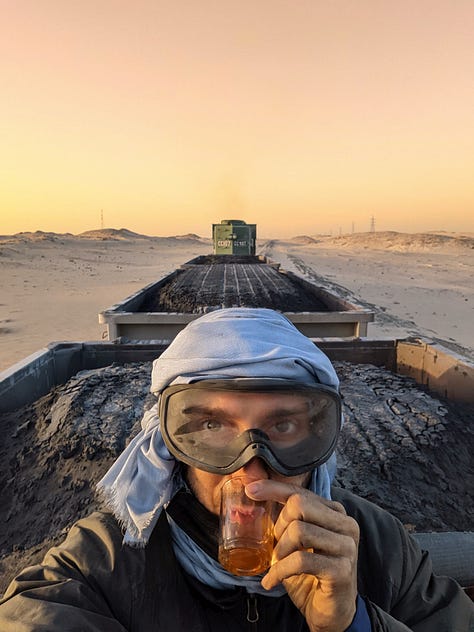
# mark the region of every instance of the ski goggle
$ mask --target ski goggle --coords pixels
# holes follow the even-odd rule
[[[336,390],[324,385],[309,385],[282,379],[267,378],[263,379],[239,378],[230,379],[202,380],[194,383],[168,386],[161,394],[160,405],[161,430],[164,441],[172,455],[186,464],[212,473],[229,474],[238,470],[255,457],[263,459],[270,468],[285,476],[294,476],[311,470],[328,460],[335,448],[341,427],[341,399]],[[248,420],[242,418],[229,403],[228,393],[245,395],[251,393],[264,394],[254,415],[252,409]]]

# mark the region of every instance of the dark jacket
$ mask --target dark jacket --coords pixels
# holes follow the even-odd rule
[[[25,569],[10,585],[0,606],[0,631],[5,632],[143,632],[176,631],[197,632],[226,631],[307,630],[306,623],[289,598],[249,597],[243,589],[219,591],[205,586],[184,573],[174,556],[166,516],[162,515],[146,548],[135,549],[122,544],[122,532],[111,514],[97,512],[75,524],[63,544],[50,550],[41,565]],[[366,603],[374,632],[469,632],[474,629],[474,605],[452,579],[432,576],[430,559],[412,540],[398,521],[386,512],[344,490],[334,488],[333,498],[343,503],[347,512],[359,522],[361,533],[358,569],[358,589]]]

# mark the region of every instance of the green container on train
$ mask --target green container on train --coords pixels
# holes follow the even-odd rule
[[[220,224],[213,224],[213,240],[214,254],[219,255],[255,255],[256,249],[256,224],[248,224],[244,221],[231,219],[229,220],[221,220]]]

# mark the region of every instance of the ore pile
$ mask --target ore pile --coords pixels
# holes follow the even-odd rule
[[[139,429],[143,410],[152,406],[155,400],[149,392],[151,363],[109,367],[79,373],[66,384],[56,388],[35,403],[12,413],[0,415],[2,442],[0,449],[0,484],[2,492],[0,531],[0,592],[19,569],[40,560],[46,549],[62,540],[72,522],[100,506],[94,494],[95,485]],[[339,443],[337,483],[391,511],[411,530],[424,531],[472,530],[474,522],[474,473],[472,467],[474,448],[473,406],[457,405],[430,395],[409,379],[369,365],[355,365],[338,362],[335,366],[341,378],[345,420]]]
[[[144,312],[204,313],[213,307],[261,307],[294,312],[308,311],[327,312],[328,308],[315,294],[304,287],[298,280],[280,272],[271,265],[259,263],[222,263],[217,266],[212,260],[209,264],[192,265],[178,270],[176,276],[156,290],[155,294],[147,296],[137,311]]]
[[[149,394],[151,363],[108,368],[79,373],[63,386],[57,387],[33,404],[24,407],[13,413],[0,414],[0,428],[2,439],[0,446],[0,488],[2,492],[0,527],[0,595],[13,574],[23,567],[39,561],[46,550],[64,539],[67,529],[78,517],[82,517],[100,507],[94,496],[95,485],[121,452],[132,435],[138,431],[144,407],[151,407],[155,398]]]
[[[409,530],[424,531],[474,531],[474,471],[471,458],[474,453],[474,406],[443,401],[425,391],[410,379],[369,365],[353,365],[346,363],[335,363],[340,378],[343,397],[345,422],[338,445],[338,473],[335,482],[386,509],[399,518]]]

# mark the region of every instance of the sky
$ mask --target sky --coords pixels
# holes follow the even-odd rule
[[[0,0],[0,234],[39,230],[77,233],[103,227],[124,228],[151,235],[197,234],[211,237],[211,224],[231,217],[257,224],[258,234],[278,238],[305,234],[365,232],[371,229],[413,232],[435,230],[474,232],[474,0]]]

